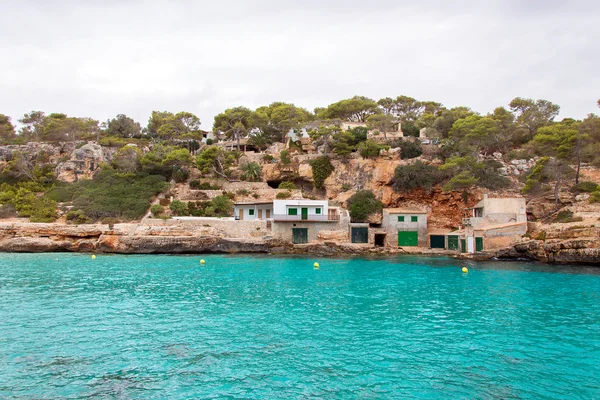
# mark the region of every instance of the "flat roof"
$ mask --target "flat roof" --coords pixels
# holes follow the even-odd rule
[[[384,208],[383,211],[385,211],[389,213],[394,213],[417,214],[427,214],[427,211],[413,209],[405,208]]]

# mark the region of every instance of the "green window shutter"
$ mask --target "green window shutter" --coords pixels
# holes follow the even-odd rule
[[[418,222],[418,217],[416,216],[411,216],[411,222]]]
[[[249,215],[252,216],[254,215],[255,211],[254,209],[249,209]]]
[[[316,208],[315,210],[315,214],[321,214],[321,208]]]
[[[405,217],[403,216],[398,216],[398,222],[403,222],[405,221]]]
[[[298,211],[297,208],[289,208],[288,211],[288,215],[298,215]]]

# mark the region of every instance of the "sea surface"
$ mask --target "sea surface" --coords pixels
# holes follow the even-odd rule
[[[143,398],[169,399],[204,398],[302,399],[307,398],[332,399],[376,398],[577,399],[600,398],[600,268],[546,266],[541,264],[492,262],[472,263],[445,258],[323,259],[300,257],[204,255],[206,265],[200,265],[200,256],[128,256],[65,254],[0,254],[0,398],[16,399]],[[464,265],[470,269],[467,275],[460,271]],[[313,269],[314,261],[320,262],[320,270]]]

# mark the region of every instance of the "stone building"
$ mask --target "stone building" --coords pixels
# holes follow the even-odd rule
[[[463,219],[463,227],[457,231],[449,233],[447,240],[448,249],[469,253],[478,252],[505,247],[519,240],[527,231],[526,198],[489,198],[486,193],[483,199],[472,208],[466,209],[467,217]]]
[[[395,247],[406,247],[427,246],[427,211],[405,208],[384,208],[381,229],[375,233],[375,242],[383,242],[386,246]],[[377,237],[377,235],[387,235],[383,239],[381,236]]]

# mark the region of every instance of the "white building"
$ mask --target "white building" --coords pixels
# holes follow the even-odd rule
[[[235,203],[234,208],[234,214],[235,220],[264,220],[272,218],[273,210],[273,202],[241,202],[239,203]]]

